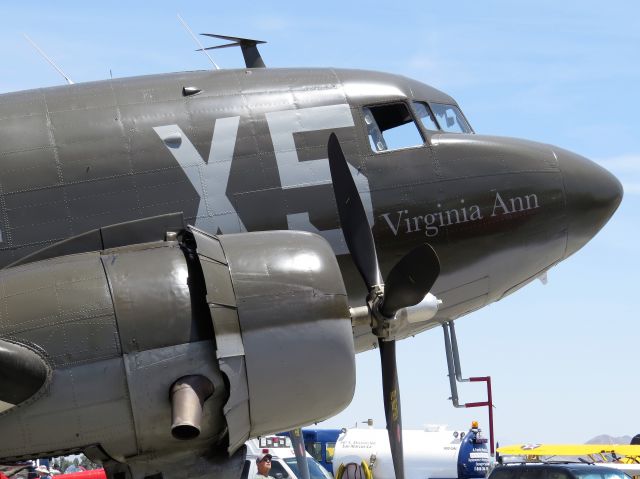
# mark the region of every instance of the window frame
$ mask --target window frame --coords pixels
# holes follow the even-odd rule
[[[323,447],[324,447],[325,462],[328,464],[332,464],[333,463],[333,459],[335,455],[335,450],[336,442],[334,441],[329,441],[331,442],[326,442]],[[328,450],[329,444],[331,444],[333,449],[333,454],[332,452],[330,459]]]
[[[286,475],[283,475],[282,479],[287,479],[292,477],[292,475],[287,471],[287,467],[285,462],[282,460],[274,458],[272,458],[271,465],[271,469],[269,473],[272,477],[276,477],[276,474],[280,473],[280,471],[276,472],[272,471],[274,470],[274,465],[278,464],[277,465],[276,468],[280,468]]]
[[[323,454],[323,443],[319,441],[313,441],[305,444],[305,450],[317,461],[321,461]]]
[[[456,134],[460,135],[469,134],[475,134],[475,130],[474,130],[466,116],[460,107],[457,103],[445,103],[437,101],[414,100],[423,103],[427,103],[436,123],[440,129],[438,133]],[[469,133],[463,132],[453,132],[444,130],[438,121],[433,109],[432,104],[442,105],[455,107],[465,122],[470,131]]]
[[[399,99],[397,100],[387,100],[375,103],[370,103],[362,104],[358,107],[362,126],[361,130],[364,134],[365,142],[368,149],[371,155],[377,155],[428,147],[431,144],[427,137],[419,119],[418,120],[411,104],[413,100],[407,99]],[[387,106],[401,104],[407,109],[407,111],[417,129],[419,135],[422,140],[421,144],[392,149],[388,148],[380,151],[374,150],[371,146],[370,137],[365,117],[364,110],[374,108]],[[384,132],[380,132],[384,135]]]
[[[441,127],[434,113],[429,101],[425,100],[419,100],[415,99],[411,101],[412,113],[417,120],[417,124],[423,129],[426,135],[432,135],[438,133],[443,133],[444,131]],[[437,128],[437,130],[432,130],[425,127],[422,121],[418,116],[416,111],[414,108],[414,103],[420,103],[425,105],[431,115],[431,117]]]

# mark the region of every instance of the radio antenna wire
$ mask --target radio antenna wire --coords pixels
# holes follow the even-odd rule
[[[23,33],[23,35],[25,38],[36,50],[46,61],[56,69],[59,74],[63,76],[66,81],[69,85],[74,84],[74,82],[54,63],[38,46],[30,37]]]
[[[187,24],[179,14],[177,14],[177,17],[181,23],[191,36],[199,47],[200,51],[201,51],[205,54],[216,70],[219,70],[220,68],[214,61],[205,49],[197,37],[189,27]]]

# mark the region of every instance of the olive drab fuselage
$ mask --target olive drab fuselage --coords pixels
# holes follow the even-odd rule
[[[461,316],[512,293],[579,249],[601,229],[621,202],[622,187],[615,177],[586,158],[547,144],[474,134],[453,98],[422,83],[395,75],[357,70],[248,68],[239,70],[176,73],[87,83],[0,95],[0,432],[0,463],[81,452],[104,465],[108,479],[238,479],[246,462],[246,439],[325,420],[345,408],[354,397],[357,353],[380,344],[388,424],[401,431],[394,342]],[[369,285],[376,296],[370,299],[345,244],[344,228],[353,247],[352,222],[340,223],[334,188],[342,210],[358,209],[357,232],[369,237],[361,207],[351,199],[359,196],[374,237],[382,278],[400,261],[405,288],[394,291],[432,299],[429,319],[402,307],[394,320],[372,307],[374,325],[364,302],[393,297],[393,283]],[[436,269],[441,272],[435,284],[413,289]]]
[[[103,81],[0,95],[0,265],[7,265],[54,242],[102,226],[179,211],[189,223],[213,234],[268,230],[301,230],[319,233],[327,239],[338,257],[352,305],[362,305],[365,294],[348,254],[340,226],[327,162],[327,140],[330,132],[337,132],[372,227],[384,275],[399,257],[421,242],[430,242],[440,257],[442,272],[432,291],[443,301],[438,315],[427,323],[399,325],[394,334],[400,339],[484,306],[517,289],[578,249],[604,224],[619,202],[619,182],[588,160],[552,146],[520,140],[428,129],[417,117],[415,103],[457,105],[451,96],[402,76],[365,71],[324,69],[242,69],[180,73]],[[419,144],[393,148],[376,149],[364,111],[390,111],[399,106],[411,114],[401,121],[414,124],[420,136]],[[369,349],[376,341],[368,326],[354,329],[357,350]],[[573,199],[563,161],[588,181],[574,180],[579,198]],[[602,180],[607,187],[589,188]]]

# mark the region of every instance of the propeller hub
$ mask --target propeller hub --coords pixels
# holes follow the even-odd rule
[[[440,272],[440,264],[437,255],[431,246],[424,244],[418,246],[402,257],[390,271],[385,282],[381,283],[381,276],[374,241],[364,208],[344,154],[335,133],[331,133],[328,144],[328,155],[331,177],[342,230],[351,256],[369,290],[367,298],[367,306],[371,319],[372,332],[377,336],[381,359],[385,413],[395,475],[396,479],[404,479],[403,453],[402,448],[400,400],[395,353],[395,334],[391,335],[391,330],[401,322],[395,319],[397,312],[404,308],[420,303],[430,291]]]
[[[367,305],[370,313],[372,333],[381,340],[389,340],[391,336],[390,334],[391,322],[395,319],[395,315],[391,317],[385,316],[382,311],[382,305],[384,301],[384,284],[380,285],[376,285],[371,288],[367,297]]]

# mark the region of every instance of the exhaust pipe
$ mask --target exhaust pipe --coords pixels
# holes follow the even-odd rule
[[[201,422],[204,402],[214,393],[214,387],[211,381],[206,377],[199,375],[189,375],[178,379],[172,386],[170,392],[170,397],[172,408],[172,421],[171,432],[174,438],[182,440],[190,440],[198,437],[201,431]]]

